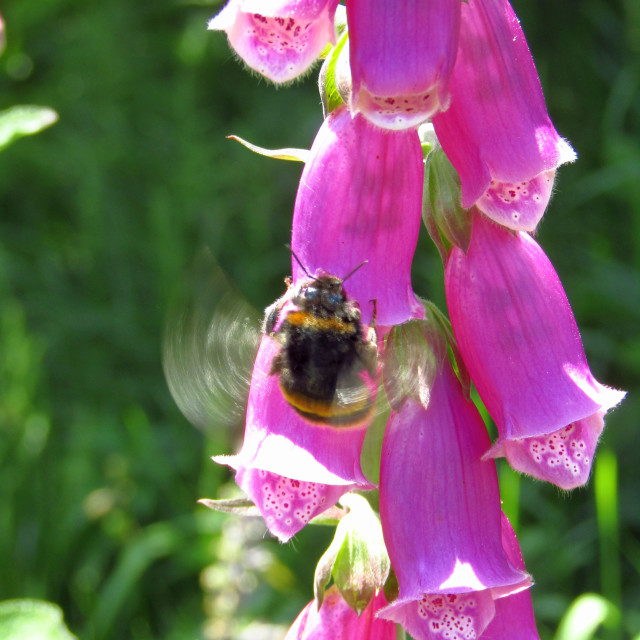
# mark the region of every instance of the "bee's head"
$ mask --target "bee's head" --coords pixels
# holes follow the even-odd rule
[[[347,298],[343,284],[343,280],[334,276],[323,275],[304,282],[301,286],[297,302],[302,306],[320,306],[329,311],[334,311],[344,304]]]
[[[311,275],[291,247],[286,245],[304,272],[308,276],[309,280],[299,284],[292,300],[302,308],[319,307],[323,308],[330,312],[334,312],[347,301],[347,295],[343,285],[346,280],[350,277],[367,262],[366,259],[342,278],[326,274],[319,275],[315,277]]]

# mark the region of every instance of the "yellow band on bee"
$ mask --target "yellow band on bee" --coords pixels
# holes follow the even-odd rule
[[[356,323],[352,322],[346,322],[338,318],[321,318],[305,311],[292,311],[286,316],[286,321],[293,326],[298,326],[320,331],[335,331],[341,333],[354,333],[356,330]]]
[[[307,416],[311,420],[315,420],[319,422],[336,423],[341,423],[346,424],[358,422],[366,418],[372,408],[372,404],[370,398],[365,397],[353,403],[342,405],[317,399],[311,398],[300,393],[290,391],[280,385],[281,390],[285,399],[293,408]]]

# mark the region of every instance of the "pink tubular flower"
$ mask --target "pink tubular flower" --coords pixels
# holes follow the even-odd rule
[[[336,37],[333,20],[338,0],[232,0],[209,22],[208,29],[225,31],[232,47],[247,65],[275,83],[289,82],[306,71],[329,42],[335,43]]]
[[[559,136],[549,118],[536,69],[518,20],[507,0],[471,0],[462,4],[462,17],[459,50],[450,83],[451,105],[447,111],[437,114],[433,119],[434,128],[445,153],[460,175],[463,207],[468,208],[475,204],[496,222],[515,230],[533,231],[543,214],[550,197],[556,168],[575,159],[575,153],[568,143]]]
[[[380,514],[386,545],[399,585],[399,597],[381,612],[381,616],[399,623],[417,640],[439,640],[445,631],[451,639],[479,638],[495,614],[494,600],[527,588],[530,584],[529,576],[512,565],[503,545],[499,491],[495,462],[480,459],[490,443],[483,421],[473,403],[466,398],[445,354],[440,360],[426,406],[409,397],[400,410],[392,413],[384,436],[380,477]]]
[[[341,429],[313,424],[302,418],[287,404],[279,388],[277,375],[269,375],[271,363],[280,347],[269,337],[264,337],[253,370],[247,414],[244,442],[240,453],[234,456],[216,456],[213,461],[228,465],[236,470],[236,482],[258,507],[269,530],[284,543],[307,524],[312,518],[335,504],[341,495],[354,488],[373,489],[360,470],[360,455],[367,425]]]
[[[349,0],[346,5],[349,28],[349,51],[352,81],[351,107],[353,112],[360,112],[379,126],[394,129],[403,129],[416,126],[425,121],[440,109],[446,109],[449,103],[448,84],[456,56],[460,23],[460,0],[434,0],[427,2],[420,0]]]
[[[354,118],[344,106],[333,112],[324,122],[315,139],[299,185],[293,219],[292,248],[311,275],[322,271],[342,277],[363,261],[368,262],[345,283],[350,296],[360,303],[363,321],[368,324],[373,310],[372,300],[377,300],[377,324],[385,326],[395,325],[422,314],[422,310],[413,293],[410,272],[421,221],[423,162],[417,131],[386,131],[375,126],[357,114]],[[296,261],[292,260],[294,283],[307,277]]]
[[[376,618],[375,613],[387,603],[382,592],[377,595],[359,616],[348,606],[335,586],[326,592],[322,605],[318,611],[315,601],[311,601],[302,611],[289,630],[284,640],[395,640],[396,636],[395,624]]]
[[[462,357],[483,402],[498,427],[499,440],[489,453],[491,457],[506,456],[513,468],[567,489],[582,485],[587,481],[598,437],[602,430],[604,414],[621,401],[625,393],[599,384],[589,370],[579,333],[569,303],[553,266],[537,243],[525,232],[513,233],[496,225],[476,211],[473,218],[471,241],[466,255],[460,248],[453,248],[446,264],[445,283],[447,302],[453,329]]]
[[[343,277],[364,260],[369,261],[344,283],[349,297],[359,302],[365,324],[370,322],[373,309],[372,300],[376,300],[378,325],[392,325],[421,314],[422,310],[411,289],[410,268],[420,226],[422,186],[422,155],[416,131],[392,132],[379,129],[360,116],[352,118],[345,106],[329,115],[318,133],[301,178],[294,214],[292,247],[310,274],[327,273]],[[282,396],[277,375],[270,375],[271,364],[280,347],[271,337],[264,337],[258,354],[252,377],[243,447],[237,456],[220,456],[214,459],[235,469],[237,482],[258,506],[271,532],[285,542],[316,514],[332,506],[341,495],[355,487],[372,488],[360,470],[360,456],[367,425],[339,428],[311,423],[295,412]],[[308,277],[297,262],[292,258],[294,284]]]

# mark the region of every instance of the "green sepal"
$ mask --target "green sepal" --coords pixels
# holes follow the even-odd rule
[[[199,503],[215,511],[226,513],[230,513],[238,516],[249,517],[260,517],[260,512],[251,500],[247,498],[238,498],[236,499],[217,500],[207,499],[202,499],[198,500]]]
[[[340,37],[336,45],[327,56],[321,68],[319,76],[319,90],[323,108],[323,113],[325,118],[333,111],[344,103],[337,86],[336,79],[336,67],[341,53],[343,49],[348,42],[348,32],[346,29]]]
[[[425,169],[423,199],[423,220],[430,235],[440,253],[444,263],[452,246],[456,246],[466,251],[470,242],[471,228],[471,219],[468,211],[461,206],[461,188],[458,174],[442,149],[435,136],[432,125],[419,128],[424,150],[428,150],[425,157]]]
[[[326,587],[331,576],[346,603],[359,615],[386,582],[390,567],[390,563],[384,542],[380,521],[365,498],[356,494],[350,493],[341,498],[340,503],[349,510],[337,527],[333,541],[320,560],[316,569],[314,584],[315,599],[318,607],[322,604]]]
[[[257,154],[275,159],[290,161],[294,161],[306,163],[309,156],[310,151],[306,149],[288,148],[275,149],[273,150],[260,147],[249,142],[235,135],[228,135],[227,138],[238,142],[253,152]]]
[[[215,511],[232,514],[237,516],[248,517],[261,517],[260,511],[249,498],[222,499],[221,500],[203,499],[198,500],[199,503]],[[309,524],[328,526],[336,526],[345,515],[346,511],[336,506],[332,506],[312,519]]]
[[[37,133],[57,122],[58,118],[58,114],[53,110],[47,107],[36,106],[32,105],[21,105],[14,106],[0,112],[0,150],[2,150],[19,138]]]

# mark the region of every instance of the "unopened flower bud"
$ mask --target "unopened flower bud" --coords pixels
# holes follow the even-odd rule
[[[427,229],[434,242],[440,251],[444,261],[451,246],[456,246],[465,251],[468,246],[471,230],[469,213],[461,206],[461,186],[458,174],[439,144],[432,124],[422,126],[419,132],[424,144],[428,144],[429,150],[425,159],[425,169],[422,216]]]
[[[337,527],[333,542],[318,563],[315,576],[315,597],[319,607],[322,603],[326,586],[331,576],[346,603],[359,615],[383,587],[388,576],[390,564],[384,543],[380,521],[365,498],[354,494],[347,494],[341,500],[341,504],[349,509],[349,513],[341,519]]]

